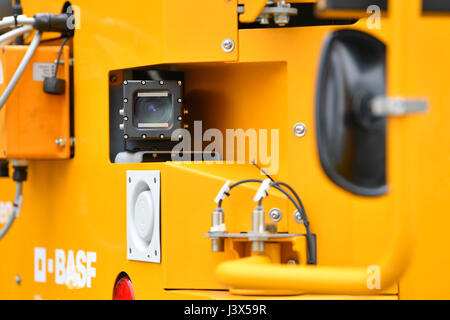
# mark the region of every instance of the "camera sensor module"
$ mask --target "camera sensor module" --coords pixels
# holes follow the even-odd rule
[[[149,92],[143,91],[136,92],[134,97],[133,124],[136,127],[141,129],[150,128],[169,128],[171,125],[171,121],[173,112],[172,95],[167,91],[151,91]]]
[[[120,127],[124,132],[124,139],[137,140],[160,139],[170,139],[173,132],[182,127],[182,90],[180,81],[133,80],[123,81],[123,108],[119,111],[123,118],[123,122]]]

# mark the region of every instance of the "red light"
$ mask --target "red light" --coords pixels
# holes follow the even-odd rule
[[[119,279],[116,282],[113,293],[113,300],[135,300],[135,298],[133,286],[131,281],[127,275],[119,275]]]

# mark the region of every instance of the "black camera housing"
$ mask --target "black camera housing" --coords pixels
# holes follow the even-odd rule
[[[123,117],[123,122],[121,126],[123,130],[123,136],[125,140],[170,140],[174,131],[182,128],[183,111],[182,94],[182,82],[173,80],[125,80],[122,85],[123,91],[123,107],[120,113]],[[158,114],[162,108],[164,117],[158,123]],[[149,110],[145,110],[141,107],[144,104],[148,105]],[[147,122],[140,121],[148,118]],[[157,119],[151,119],[153,115]],[[179,140],[178,136],[173,139]]]

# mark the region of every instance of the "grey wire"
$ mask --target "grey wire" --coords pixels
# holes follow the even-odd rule
[[[4,42],[10,40],[12,40],[8,42],[12,42],[16,37],[21,35],[34,29],[33,28],[33,27],[29,25],[26,25],[10,31],[0,36],[0,44],[4,45]]]
[[[9,17],[5,17],[1,20],[0,21],[0,28],[2,28],[16,25],[16,20],[15,22],[14,16],[7,16]],[[22,17],[18,16],[20,17],[17,17],[17,23],[18,25],[29,24],[34,24],[35,20],[34,18]]]
[[[0,99],[0,110],[4,105],[15,87],[32,57],[40,42],[41,34],[38,30],[32,41],[29,46],[29,47],[17,69],[4,92],[3,93]]]
[[[18,182],[16,186],[16,193],[12,210],[11,214],[3,228],[0,231],[0,239],[2,239],[6,234],[8,232],[19,213],[20,207],[21,209],[22,193],[22,183]]]

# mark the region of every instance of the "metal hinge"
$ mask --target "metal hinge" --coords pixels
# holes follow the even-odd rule
[[[381,97],[382,96],[374,98],[371,102],[370,107],[373,115],[381,117],[388,116],[398,116],[405,115],[411,113],[422,113],[428,111],[428,101],[425,99],[413,99],[399,98]]]

